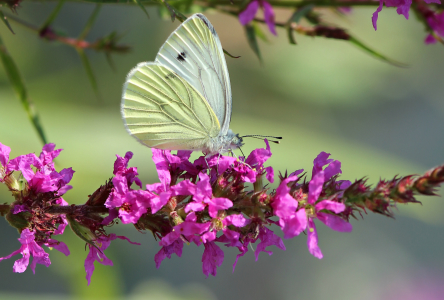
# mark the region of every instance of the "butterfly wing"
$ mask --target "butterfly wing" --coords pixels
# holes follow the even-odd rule
[[[232,105],[232,99],[230,81],[222,47],[219,38],[212,25],[204,15],[200,14],[195,14],[189,18],[176,29],[169,37],[159,51],[155,61],[169,68],[183,78],[198,91],[199,91],[210,105],[218,119],[221,126],[221,135],[225,135],[228,130],[231,117]]]
[[[216,137],[220,131],[220,126],[216,116],[211,108],[199,92],[186,81],[168,67],[152,62],[145,62],[137,65],[128,75],[123,90],[121,110],[125,125],[130,134],[137,138],[142,144],[160,149],[179,150],[202,150],[210,138]]]

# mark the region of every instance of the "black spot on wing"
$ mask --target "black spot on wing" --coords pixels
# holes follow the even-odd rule
[[[180,61],[180,62],[184,62],[186,57],[186,53],[184,51],[180,53],[179,53],[176,59]]]
[[[173,79],[177,78],[175,74],[174,73],[170,73],[166,75],[165,78],[165,79],[169,80],[167,79]]]

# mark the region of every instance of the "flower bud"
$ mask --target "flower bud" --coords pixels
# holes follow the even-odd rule
[[[24,229],[28,227],[29,227],[30,223],[30,221],[29,221],[32,216],[30,212],[22,212],[15,214],[12,213],[11,209],[6,215],[5,217],[9,224],[14,227],[18,229],[20,232]]]
[[[66,216],[70,227],[72,230],[76,235],[87,243],[91,245],[96,246],[94,241],[97,240],[97,236],[91,231],[91,229],[81,224],[72,217],[71,215],[67,214]]]

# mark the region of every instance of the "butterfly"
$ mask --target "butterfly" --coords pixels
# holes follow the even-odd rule
[[[242,146],[243,142],[242,137],[233,133],[229,127],[232,110],[232,96],[229,76],[223,50],[218,36],[214,28],[205,16],[198,13],[190,17],[173,32],[159,50],[154,62],[142,62],[129,72],[124,85],[121,106],[121,112],[127,131],[140,142],[149,147],[167,150],[186,150],[201,151],[208,156],[229,152]]]

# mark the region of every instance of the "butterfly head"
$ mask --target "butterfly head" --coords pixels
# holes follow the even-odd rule
[[[233,135],[230,142],[229,149],[232,150],[237,149],[243,146],[244,145],[242,137],[239,136],[239,134],[235,134],[230,131],[232,130],[229,130]]]

